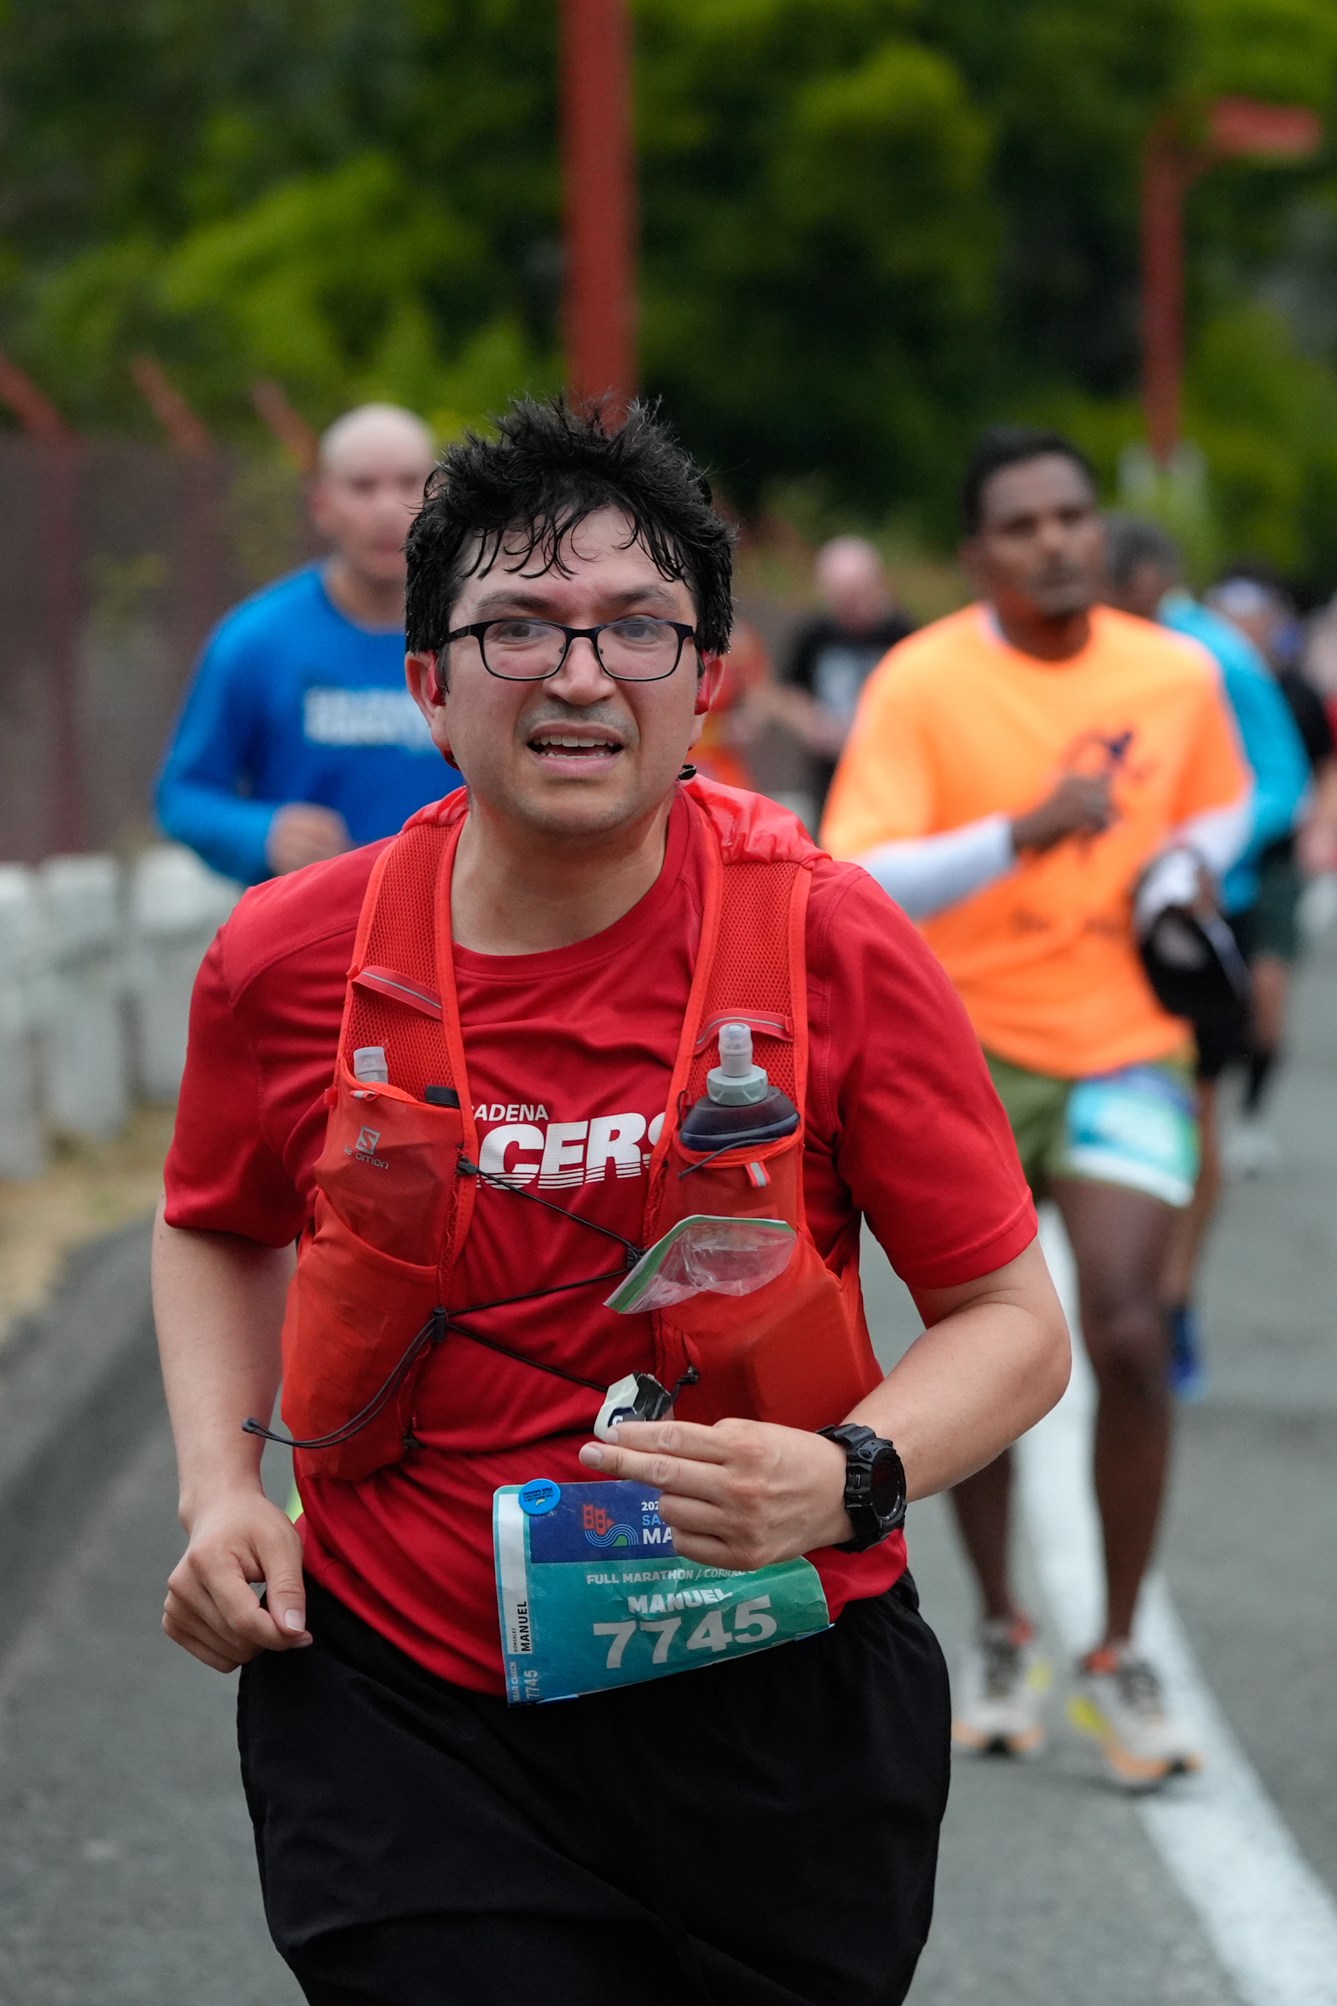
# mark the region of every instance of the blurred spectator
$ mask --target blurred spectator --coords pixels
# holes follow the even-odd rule
[[[1306,630],[1303,658],[1305,673],[1325,704],[1330,725],[1337,735],[1337,595],[1311,617]]]
[[[773,667],[758,629],[740,618],[735,620],[729,652],[719,659],[722,666],[722,681],[704,723],[702,734],[690,757],[704,776],[731,786],[750,789],[757,786],[750,755],[764,719],[766,696],[774,687]]]
[[[863,686],[887,651],[914,631],[914,624],[895,600],[880,552],[866,539],[844,534],[823,545],[816,558],[815,582],[827,610],[807,621],[794,636],[785,681],[775,686],[766,703],[770,715],[797,738],[810,756],[812,792],[820,812],[851,726]]]
[[[1246,634],[1219,613],[1196,602],[1184,585],[1181,555],[1173,540],[1159,526],[1129,516],[1107,517],[1107,598],[1111,604],[1199,641],[1216,658],[1254,780],[1250,842],[1223,878],[1220,902],[1247,960],[1252,957],[1256,936],[1262,860],[1291,838],[1309,791],[1309,762],[1297,725],[1266,660]],[[1218,1083],[1228,1067],[1253,1064],[1253,1034],[1247,1025],[1236,1034],[1213,1025],[1196,1026],[1200,1167],[1192,1201],[1175,1218],[1164,1275],[1165,1300],[1171,1327],[1173,1380],[1182,1398],[1198,1398],[1206,1389],[1206,1374],[1194,1294],[1206,1238],[1219,1204],[1223,1179],[1217,1103]]]
[[[1263,1122],[1263,1110],[1285,1033],[1291,972],[1301,948],[1298,914],[1304,867],[1327,867],[1323,860],[1337,852],[1337,745],[1323,701],[1298,664],[1303,632],[1288,587],[1268,566],[1242,563],[1230,566],[1207,595],[1209,604],[1252,640],[1269,663],[1302,737],[1315,785],[1310,805],[1299,831],[1274,842],[1260,859],[1260,885],[1249,934],[1255,990],[1254,1036],[1240,1127],[1226,1147],[1227,1164],[1242,1174],[1255,1174],[1275,1161],[1276,1147]]]
[[[404,537],[436,455],[432,438],[419,418],[395,406],[371,403],[343,415],[324,435],[310,498],[312,521],[330,546],[330,556],[266,587],[225,617],[204,648],[157,786],[157,812],[166,834],[193,847],[211,868],[248,883],[286,872],[396,831],[414,810],[460,783],[458,773],[443,764],[404,682]]]
[[[1172,538],[1156,524],[1116,514],[1107,518],[1108,603],[1199,641],[1217,661],[1254,778],[1252,841],[1228,872],[1222,888],[1222,907],[1232,917],[1251,907],[1257,895],[1260,856],[1293,834],[1308,787],[1310,768],[1300,731],[1263,653],[1238,625],[1193,598],[1184,584],[1181,555]]]

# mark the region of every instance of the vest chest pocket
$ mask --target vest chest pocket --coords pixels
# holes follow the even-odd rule
[[[341,1078],[316,1173],[315,1232],[303,1243],[285,1314],[283,1418],[294,1437],[309,1441],[346,1433],[346,1439],[297,1453],[302,1472],[356,1481],[403,1456],[417,1378],[431,1346],[433,1312],[444,1300],[463,1131],[460,1110],[419,1102],[391,1087],[362,1089]]]
[[[418,1101],[394,1087],[361,1088],[344,1077],[340,1082],[327,1127],[325,1144],[315,1168],[316,1184],[335,1212],[360,1239],[401,1261],[434,1266],[441,1260],[450,1226],[463,1134],[461,1110]]]
[[[675,1411],[683,1419],[709,1423],[725,1417],[751,1418],[811,1430],[839,1423],[882,1376],[857,1311],[857,1282],[852,1302],[845,1284],[825,1264],[813,1243],[802,1236],[786,1272],[753,1294],[739,1298],[702,1293],[660,1314],[666,1339],[677,1338],[701,1377],[678,1395]]]
[[[347,1439],[318,1450],[298,1450],[301,1473],[356,1481],[402,1456],[416,1380],[430,1348],[432,1315],[441,1298],[438,1266],[400,1261],[357,1237],[323,1198],[317,1200],[316,1232],[303,1249],[289,1295],[283,1331],[284,1381],[282,1408],[284,1423],[299,1441],[340,1433],[372,1406],[384,1389],[385,1399]]]
[[[735,1297],[705,1290],[657,1314],[660,1351],[668,1365],[684,1357],[701,1376],[677,1396],[676,1411],[682,1419],[709,1423],[725,1417],[752,1418],[810,1430],[839,1422],[882,1377],[858,1305],[857,1267],[840,1277],[827,1266],[804,1227],[799,1228],[794,1254],[781,1274],[751,1293]],[[801,1140],[793,1135],[758,1151],[733,1152],[705,1163],[683,1150],[675,1138],[670,1148],[659,1224],[694,1211],[800,1221]],[[749,1164],[760,1162],[769,1181],[759,1187],[749,1173]]]

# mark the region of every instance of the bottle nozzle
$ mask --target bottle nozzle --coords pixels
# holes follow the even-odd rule
[[[754,1063],[751,1028],[743,1022],[730,1022],[721,1026],[719,1034],[719,1065],[707,1074],[707,1091],[710,1099],[718,1104],[743,1105],[762,1101],[769,1089],[767,1071]]]
[[[753,1047],[750,1027],[743,1023],[729,1023],[721,1026],[718,1044],[720,1064],[719,1069],[727,1078],[743,1078],[753,1069]]]

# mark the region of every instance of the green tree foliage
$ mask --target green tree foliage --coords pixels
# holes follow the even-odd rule
[[[913,9],[864,0],[646,0],[640,9],[642,63],[639,111],[647,252],[644,301],[646,370],[692,435],[710,439],[728,488],[748,503],[774,478],[818,474],[837,492],[876,506],[923,488],[944,448],[943,423],[970,391],[975,360],[990,338],[998,221],[989,187],[990,131],[954,64],[910,33]]]
[[[948,541],[956,470],[972,430],[994,416],[1061,417],[1116,476],[1121,450],[1138,437],[1138,197],[1140,152],[1153,121],[1171,114],[1191,136],[1218,94],[1312,104],[1337,132],[1337,8],[1323,0],[734,0],[635,0],[642,235],[641,349],[645,376],[737,501],[751,508],[800,483],[810,511],[901,522]],[[149,426],[126,364],[149,349],[221,433],[254,431],[247,386],[273,376],[317,424],[362,396],[398,396],[453,432],[516,390],[560,381],[555,0],[116,0],[10,0],[0,11],[0,339],[85,426]],[[1219,165],[1190,195],[1188,430],[1206,453],[1217,543],[1254,547],[1317,581],[1337,573],[1337,167],[1331,149],[1304,166]]]

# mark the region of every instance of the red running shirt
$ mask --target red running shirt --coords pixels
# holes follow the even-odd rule
[[[815,870],[808,920],[811,1044],[805,1183],[810,1229],[824,1253],[854,1240],[864,1213],[898,1273],[912,1289],[958,1285],[1005,1265],[1032,1241],[1036,1222],[1010,1134],[960,1002],[909,922],[860,868],[823,860]],[[459,999],[484,1166],[528,1176],[528,1191],[637,1241],[642,1229],[652,1125],[664,1108],[699,936],[705,871],[686,802],[673,808],[662,875],[642,900],[606,932],[561,950],[508,957],[455,949]],[[309,1218],[354,932],[377,845],[252,889],[209,950],[195,989],[187,1066],[166,1178],[168,1222],[280,1246],[296,1237]],[[325,1479],[304,1484],[307,1570],[430,1672],[474,1689],[503,1690],[491,1536],[493,1490],[537,1476],[577,1482],[599,1396],[452,1335],[424,1371],[416,1404],[419,1452],[357,1486]],[[650,1321],[603,1309],[622,1255],[615,1243],[502,1189],[482,1187],[454,1282],[452,1308],[603,1276],[603,1280],[478,1315],[480,1332],[605,1386],[651,1359]],[[900,1535],[863,1555],[816,1554],[833,1617],[849,1600],[883,1593],[906,1566]]]

